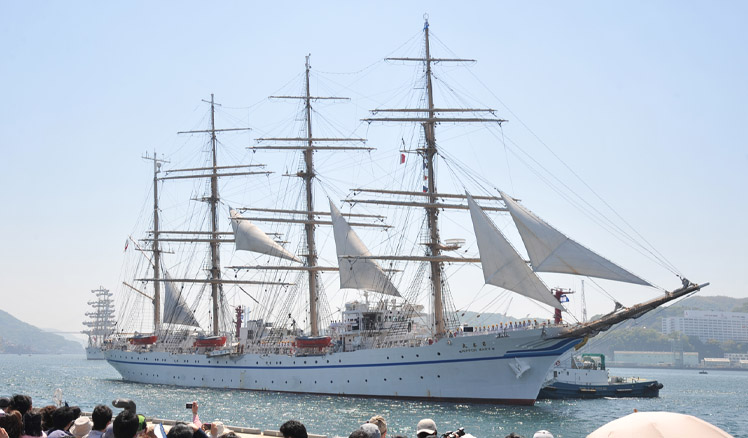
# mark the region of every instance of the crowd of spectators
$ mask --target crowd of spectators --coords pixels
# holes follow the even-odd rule
[[[124,409],[113,419],[113,411],[106,405],[97,405],[90,416],[82,415],[81,409],[77,407],[51,405],[40,408],[33,407],[31,396],[16,394],[11,397],[0,397],[0,438],[240,438],[237,434],[219,421],[202,423],[199,417],[199,405],[196,400],[186,406],[192,410],[192,422],[178,422],[167,431],[162,424],[149,424],[143,415],[137,413],[135,404],[132,400],[118,399],[112,402],[113,406]],[[380,415],[375,415],[351,433],[348,438],[387,438],[388,432],[386,420]],[[460,430],[439,435],[435,421],[427,418],[419,421],[416,428],[416,438],[476,438],[460,429]],[[309,438],[305,427],[300,421],[288,420],[278,428],[283,438]],[[550,432],[543,430],[535,433],[533,438],[554,438]],[[519,435],[511,433],[505,438],[523,438]],[[402,435],[395,435],[390,438],[407,438]]]

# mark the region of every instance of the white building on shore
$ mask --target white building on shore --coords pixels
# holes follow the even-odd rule
[[[721,341],[719,342],[729,341],[744,342],[748,341],[748,313],[704,311],[694,310],[685,310],[683,317],[671,317],[663,318],[662,323],[662,334],[669,334],[675,332],[679,332],[689,336],[695,336],[704,342],[711,340]]]

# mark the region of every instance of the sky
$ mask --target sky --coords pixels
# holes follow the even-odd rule
[[[349,92],[351,109],[332,106],[340,133],[371,136],[370,142],[397,158],[397,147],[376,127],[359,122],[369,108],[400,103],[385,96],[402,91],[401,79],[414,69],[382,61],[386,56],[416,56],[426,12],[435,38],[435,56],[477,59],[466,73],[453,66],[438,72],[440,80],[470,94],[470,101],[495,108],[506,123],[503,138],[484,156],[456,150],[451,152],[478,166],[495,185],[511,192],[542,217],[555,219],[558,227],[610,258],[670,290],[680,284],[671,273],[646,267],[637,255],[618,249],[585,219],[578,220],[560,195],[539,182],[547,171],[556,175],[574,193],[592,195],[593,203],[620,224],[625,224],[692,281],[712,283],[702,294],[748,298],[741,271],[747,265],[748,167],[748,80],[748,4],[736,1],[520,2],[495,1],[454,3],[449,1],[305,2],[197,2],[193,1],[71,2],[38,1],[0,3],[0,82],[4,93],[0,106],[0,177],[3,205],[0,214],[0,308],[33,325],[71,332],[80,331],[92,289],[102,286],[115,290],[120,280],[125,239],[132,233],[150,193],[151,167],[140,157],[153,149],[176,161],[188,146],[176,131],[207,128],[205,100],[213,93],[221,104],[221,123],[254,128],[251,135],[230,140],[240,149],[294,121],[292,105],[268,104],[267,96],[294,89],[303,71],[305,55],[312,54],[313,93]],[[534,173],[523,172],[527,158],[512,147],[512,141],[539,157]],[[611,311],[610,300],[588,296],[588,314]],[[538,309],[525,305],[507,312],[519,318]],[[627,304],[654,296],[634,292],[620,300]],[[457,307],[469,309],[472,302],[459,293]],[[445,126],[445,144],[453,132]]]

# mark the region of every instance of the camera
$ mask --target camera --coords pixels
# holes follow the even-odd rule
[[[443,437],[441,438],[457,438],[462,437],[467,434],[464,432],[464,427],[460,427],[458,430],[454,431],[447,432],[441,436]]]
[[[112,401],[112,405],[117,408],[120,408],[131,411],[132,413],[136,413],[136,406],[135,402],[129,399],[119,398]]]
[[[186,405],[186,409],[192,409],[193,405],[192,403],[187,403]]]

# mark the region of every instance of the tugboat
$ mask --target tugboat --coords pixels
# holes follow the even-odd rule
[[[557,399],[580,398],[587,399],[609,397],[658,397],[663,385],[655,380],[648,380],[635,377],[626,378],[611,376],[605,366],[605,356],[601,354],[583,354],[578,357],[572,357],[570,368],[561,367],[560,362],[550,371],[547,383],[542,388],[537,399]]]

